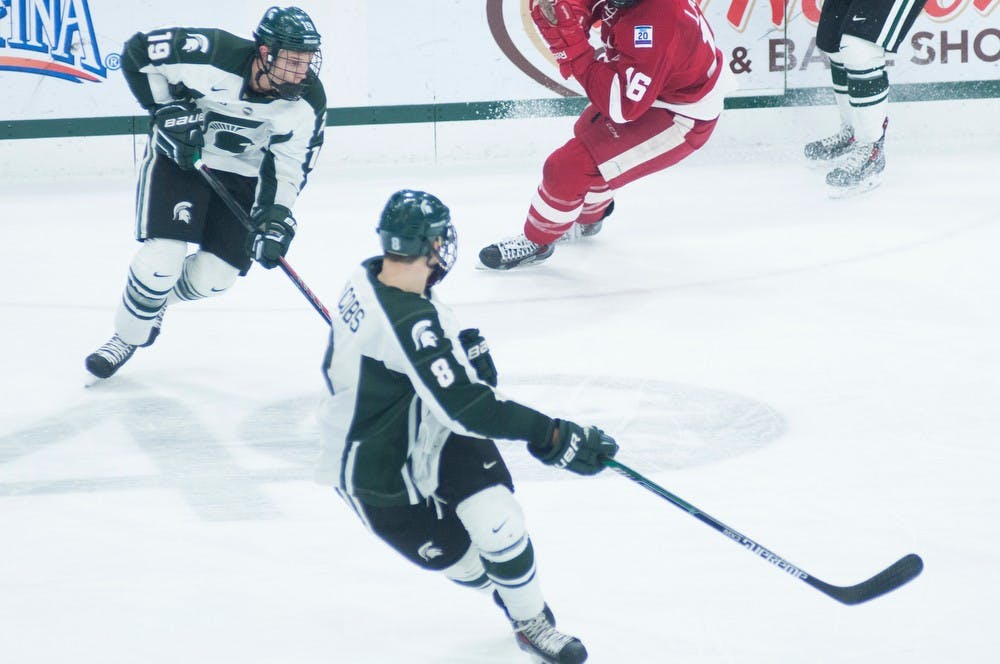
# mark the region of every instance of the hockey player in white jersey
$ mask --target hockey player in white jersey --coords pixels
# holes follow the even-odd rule
[[[450,310],[439,301],[431,288],[447,274],[456,260],[457,243],[448,208],[437,198],[424,192],[404,190],[393,194],[382,213],[378,229],[384,254],[364,261],[349,280],[338,302],[323,368],[329,389],[319,416],[323,451],[317,476],[320,481],[334,486],[372,532],[419,567],[438,571],[459,585],[491,592],[511,622],[519,647],[545,662],[572,664],[583,662],[588,655],[580,640],[556,629],[555,620],[543,598],[522,510],[513,494],[513,482],[494,439],[526,442],[530,453],[544,463],[587,476],[603,470],[602,457],[613,458],[619,446],[599,429],[556,419],[503,397],[495,390],[497,373],[485,342],[476,329],[460,330]]]
[[[824,0],[816,33],[816,46],[829,56],[833,90],[839,112],[840,129],[832,135],[807,143],[804,149],[805,158],[815,164],[825,164],[832,167],[825,176],[831,197],[843,197],[866,191],[880,185],[886,162],[885,139],[888,121],[889,78],[887,72],[887,54],[896,52],[926,4],[926,0]]]
[[[297,228],[291,210],[321,149],[326,118],[326,97],[318,75],[321,63],[320,35],[309,16],[297,7],[272,7],[263,15],[251,41],[218,29],[173,27],[138,33],[125,42],[122,60],[123,75],[136,99],[151,115],[150,139],[137,184],[136,238],[143,243],[130,264],[126,286],[114,318],[115,333],[110,340],[85,359],[88,370],[101,379],[113,375],[139,347],[151,345],[157,337],[167,305],[219,295],[249,270],[253,260],[270,270],[287,251]],[[251,217],[255,231],[247,230],[194,168],[200,158]],[[189,255],[189,245],[198,249]]]

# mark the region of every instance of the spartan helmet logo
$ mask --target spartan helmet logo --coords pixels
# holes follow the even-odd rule
[[[411,331],[411,337],[416,350],[420,350],[431,347],[436,347],[438,342],[438,337],[432,329],[432,325],[431,321],[425,319],[418,322],[414,325]]]
[[[199,51],[201,51],[207,54],[209,50],[209,40],[205,35],[198,33],[189,33],[182,48],[182,50],[189,53]]]
[[[192,216],[191,209],[193,205],[191,202],[186,201],[182,201],[175,205],[173,211],[173,220],[181,222],[186,224],[190,224],[192,220]]]

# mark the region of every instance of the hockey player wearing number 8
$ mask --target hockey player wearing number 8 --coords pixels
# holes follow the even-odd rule
[[[885,135],[888,125],[887,115],[889,80],[886,71],[886,52],[895,53],[926,3],[926,0],[910,0],[906,2],[885,2],[877,0],[826,0],[823,4],[816,34],[816,45],[830,58],[833,89],[839,112],[840,129],[832,135],[809,143],[804,148],[805,157],[815,163],[833,166],[825,178],[832,196],[840,197],[866,191],[880,184],[885,165]]]
[[[588,657],[581,640],[557,630],[554,617],[543,598],[523,514],[513,494],[513,481],[493,439],[527,442],[529,452],[542,462],[586,476],[603,470],[602,457],[613,458],[619,446],[599,429],[557,419],[500,396],[495,389],[497,373],[485,342],[476,329],[459,330],[451,311],[437,299],[432,287],[450,272],[457,255],[457,241],[449,210],[438,198],[424,192],[404,190],[391,195],[377,226],[384,254],[364,261],[347,283],[335,312],[324,367],[328,388],[319,416],[322,450],[317,478],[333,486],[372,532],[417,566],[440,572],[459,585],[490,592],[509,618],[519,647],[545,662],[574,664]]]
[[[724,95],[736,86],[697,0],[532,0],[532,19],[555,59],[564,78],[573,77],[583,87],[589,103],[575,123],[573,138],[550,154],[543,165],[542,180],[530,204],[521,234],[484,247],[478,257],[485,268],[504,270],[548,259],[560,239],[595,235],[612,209],[616,190],[633,181],[673,166],[701,148],[711,136],[723,107]],[[591,25],[600,20],[603,51],[599,56],[588,40]]]
[[[266,269],[275,268],[288,249],[297,227],[291,211],[322,146],[327,104],[318,74],[321,62],[320,36],[308,14],[296,7],[268,9],[249,40],[218,29],[164,28],[134,35],[124,45],[122,64],[123,75],[136,99],[151,115],[150,139],[137,183],[136,237],[142,244],[130,265],[126,286],[114,317],[114,336],[86,359],[87,370],[99,378],[111,377],[141,346],[148,346],[157,338],[167,305],[219,295],[247,273],[254,259]],[[195,168],[200,159],[250,215],[255,230],[249,232]],[[197,245],[197,251],[188,255],[188,244]]]

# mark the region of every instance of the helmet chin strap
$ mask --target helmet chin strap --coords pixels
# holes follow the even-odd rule
[[[269,68],[265,62],[263,57],[258,50],[256,56],[256,60],[258,64],[258,68],[254,76],[254,86],[261,91],[274,92],[274,85],[269,73]],[[262,79],[266,77],[267,82],[267,86],[262,85]],[[269,52],[268,59],[272,58],[271,57]]]
[[[436,284],[441,282],[448,272],[445,268],[437,249],[432,246],[431,251],[426,257],[426,264],[432,270],[428,277],[426,291],[427,293]],[[437,263],[431,264],[431,258],[437,259]]]
[[[254,78],[255,87],[261,90],[265,90],[265,86],[261,84],[261,79],[267,76],[266,72],[262,69],[259,69]],[[268,76],[267,81],[270,86],[270,79]]]

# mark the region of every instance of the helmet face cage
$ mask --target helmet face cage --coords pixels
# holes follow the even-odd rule
[[[261,58],[261,71],[266,76],[274,92],[283,99],[293,101],[299,99],[311,83],[317,80],[322,63],[321,38],[308,14],[296,7],[270,7],[254,32],[259,58],[259,46],[267,46],[268,52],[266,58]],[[305,55],[309,55],[307,66]]]
[[[444,235],[438,237],[434,240],[440,240],[440,244],[435,248],[432,243],[431,250],[437,258],[438,262],[434,267],[432,273],[429,278],[427,288],[429,289],[442,280],[452,268],[457,260],[458,249],[457,248],[457,232],[453,225],[448,221]]]
[[[319,50],[308,52],[297,52],[311,55],[307,69],[303,79],[300,66],[295,65],[300,60],[288,52],[297,53],[291,49],[269,47],[269,51],[266,61],[262,61],[262,69],[276,94],[283,99],[290,101],[295,101],[301,98],[310,84],[317,79],[322,62],[322,56]]]

